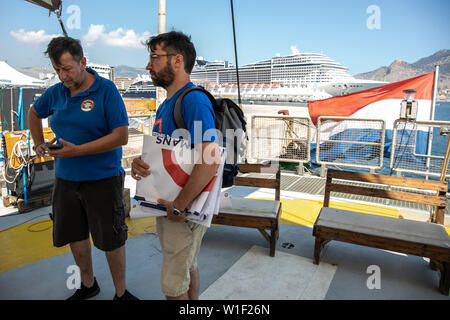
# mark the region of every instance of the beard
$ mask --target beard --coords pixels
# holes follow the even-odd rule
[[[159,86],[164,88],[166,89],[173,83],[175,76],[173,71],[169,63],[167,63],[164,69],[157,73],[151,74],[152,81],[155,86]]]
[[[61,81],[64,85],[66,87],[69,89],[77,89],[81,86],[81,82],[74,80],[64,80],[66,81]]]
[[[61,80],[61,77],[60,79],[64,86],[69,89],[72,90],[72,89],[75,90],[81,87],[82,84],[86,76],[84,73],[86,71],[82,70],[81,73],[72,78],[68,78],[64,80]]]

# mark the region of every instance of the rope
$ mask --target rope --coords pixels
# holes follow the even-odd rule
[[[48,214],[43,214],[38,216],[37,216],[27,220],[23,222],[16,225],[12,226],[8,228],[2,229],[1,228],[0,233],[3,232],[10,230],[26,223],[33,220],[44,216],[48,216]],[[46,222],[48,222],[48,220],[43,220],[45,221],[39,221],[31,225],[27,228],[28,231],[33,232],[41,232],[49,229],[53,226],[48,227],[44,229],[35,230],[31,230],[31,227],[36,226],[34,225],[40,224]]]

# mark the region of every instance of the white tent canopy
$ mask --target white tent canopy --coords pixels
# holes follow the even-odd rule
[[[5,61],[0,61],[0,86],[6,85],[9,86],[24,86],[31,87],[29,86],[37,87],[41,87],[45,86],[45,81],[34,78],[26,75],[18,71],[12,67],[8,65]]]

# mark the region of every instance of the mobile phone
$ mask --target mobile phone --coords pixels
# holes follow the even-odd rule
[[[63,147],[62,145],[49,143],[45,143],[45,145],[49,148],[47,149],[54,150],[62,149]]]

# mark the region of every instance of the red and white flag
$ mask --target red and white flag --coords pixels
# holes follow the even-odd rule
[[[434,80],[434,72],[427,74],[397,82],[341,96],[334,97],[322,100],[308,102],[308,109],[311,120],[316,125],[319,116],[336,116],[360,118],[375,118],[385,120],[387,129],[392,129],[394,121],[399,118],[400,112],[400,104],[405,95],[403,91],[408,89],[412,89],[416,90],[415,99],[419,102],[417,120],[430,121],[430,114]]]
[[[417,116],[417,120],[426,121],[430,121],[431,107],[435,72],[397,82],[341,96],[334,97],[322,100],[308,102],[308,109],[311,120],[316,126],[319,116],[344,117],[368,119],[379,119],[384,120],[386,129],[385,142],[385,149],[388,154],[391,148],[392,136],[394,121],[400,118],[401,107],[401,103],[405,98],[404,90],[411,89],[417,90],[414,98],[418,103]],[[348,134],[354,137],[358,136],[358,123],[341,125],[334,121],[325,121],[324,125],[321,130],[321,136],[331,139],[339,134]],[[417,149],[418,153],[425,153],[427,143],[428,133],[427,128],[423,126],[418,128],[417,133],[418,138],[417,143]]]

